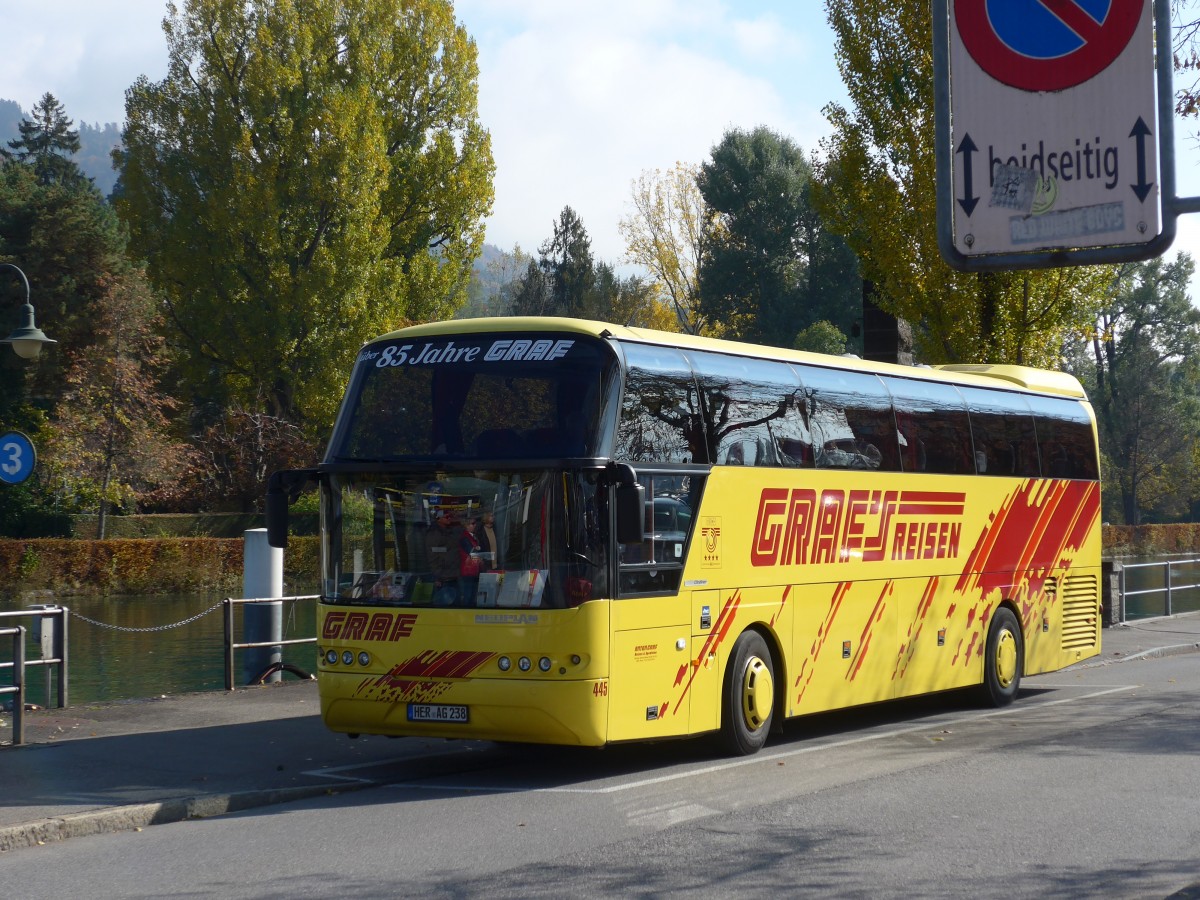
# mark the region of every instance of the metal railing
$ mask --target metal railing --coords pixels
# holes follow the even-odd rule
[[[1176,602],[1191,592],[1200,591],[1200,559],[1168,560],[1156,562],[1121,564],[1118,571],[1121,602],[1121,621],[1127,620],[1128,599],[1138,597],[1161,596],[1161,607],[1156,606],[1153,615],[1169,616],[1175,614]],[[1132,570],[1162,570],[1161,586],[1130,589],[1127,583],[1128,573]],[[1177,570],[1191,566],[1191,571],[1185,575]],[[1193,596],[1200,597],[1200,593],[1187,596],[1188,600]]]
[[[0,628],[0,636],[12,636],[12,663],[0,663],[0,668],[13,668],[12,686],[0,686],[0,694],[14,694],[12,718],[13,745],[20,745],[24,743],[25,668],[25,637],[26,629],[22,626]]]
[[[302,644],[316,644],[317,637],[306,638],[271,640],[251,642],[234,642],[235,624],[234,608],[240,605],[276,603],[284,601],[317,600],[320,595],[300,595],[296,596],[271,598],[225,598],[224,603],[224,650],[225,690],[230,691],[235,690],[234,664],[236,650],[270,648]],[[278,669],[288,671],[305,678],[312,677],[293,666],[279,665]],[[259,682],[273,671],[269,668],[257,678]]]
[[[69,611],[66,606],[58,605],[30,606],[21,610],[0,611],[0,626],[8,619],[34,619],[33,628],[28,629],[41,644],[41,659],[24,659],[25,670],[42,666],[46,673],[46,707],[65,708],[68,704],[69,667],[68,630]],[[52,703],[51,692],[51,666],[56,666],[56,703]],[[0,668],[9,668],[4,664],[0,664]],[[26,683],[26,696],[30,693]]]

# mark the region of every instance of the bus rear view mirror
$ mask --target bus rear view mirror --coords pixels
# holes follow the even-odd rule
[[[270,476],[265,497],[265,513],[268,544],[273,547],[282,549],[287,547],[289,524],[289,505],[296,500],[300,493],[309,482],[317,479],[317,471],[313,469],[279,470]]]
[[[289,528],[289,501],[286,493],[281,490],[273,491],[269,489],[265,499],[265,513],[268,543],[271,547],[280,548],[286,548]]]
[[[616,518],[617,540],[621,543],[640,543],[644,538],[645,488],[639,483],[621,484],[616,487]]]

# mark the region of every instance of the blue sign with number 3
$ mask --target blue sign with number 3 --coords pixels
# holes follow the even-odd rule
[[[7,432],[0,436],[0,482],[8,484],[17,484],[27,479],[33,471],[36,460],[36,453],[32,442],[21,432]]]

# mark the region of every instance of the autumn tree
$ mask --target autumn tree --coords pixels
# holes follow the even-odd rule
[[[164,20],[168,49],[168,75],[159,83],[140,78],[127,93],[118,207],[166,302],[168,321],[182,349],[181,374],[193,396],[275,416],[318,431],[330,423],[357,348],[369,336],[407,323],[448,316],[462,303],[492,200],[493,163],[489,136],[477,120],[477,50],[446,0],[187,0]]]
[[[632,213],[620,221],[619,229],[626,242],[628,260],[647,269],[655,285],[669,301],[681,333],[702,334],[706,323],[700,309],[699,271],[705,234],[712,234],[717,226],[710,221],[710,213],[697,183],[699,166],[677,163],[673,168],[642,173],[632,186]]]
[[[793,141],[762,126],[748,132],[736,129],[727,132],[698,172],[697,185],[710,214],[699,271],[699,310],[708,321],[719,324],[726,335],[764,344],[791,346],[797,334],[819,321],[829,321],[845,334],[861,311],[861,289],[852,254],[841,239],[831,233],[811,202],[813,171],[802,150]],[[839,277],[821,278],[826,271],[836,271]]]
[[[64,377],[67,389],[51,420],[52,437],[46,459],[48,473],[81,504],[96,510],[98,539],[105,539],[108,514],[113,507],[131,509],[180,473],[189,452],[180,440],[169,434],[177,402],[161,390],[159,381],[167,365],[154,298],[138,272],[125,277],[109,277],[106,291],[91,323],[95,339],[88,348],[66,347],[67,365]]]
[[[1175,72],[1183,76],[1183,84],[1175,87],[1175,108],[1178,115],[1185,117],[1200,117],[1200,0],[1171,0],[1170,5],[1173,23],[1172,39],[1173,51],[1173,64]]]
[[[963,274],[952,271],[942,260],[937,245],[933,115],[932,26],[928,0],[826,0],[826,12],[835,34],[837,63],[850,100],[849,108],[833,102],[825,110],[834,132],[821,144],[825,152],[815,199],[818,207],[859,256],[863,276],[875,284],[878,306],[912,323],[920,357],[928,362],[979,361],[1058,365],[1065,335],[1089,326],[1113,271],[1102,267],[1081,267],[1035,272]]]

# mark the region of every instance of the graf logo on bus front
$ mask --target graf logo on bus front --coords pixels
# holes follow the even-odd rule
[[[821,564],[853,561],[914,560],[951,558],[958,555],[966,494],[959,492],[836,490],[769,488],[762,490],[750,550],[751,563],[755,566],[783,566]]]
[[[322,628],[322,638],[328,640],[369,640],[394,641],[411,636],[415,624],[418,618],[417,614],[381,612],[372,613],[360,612],[330,611],[325,617]]]

